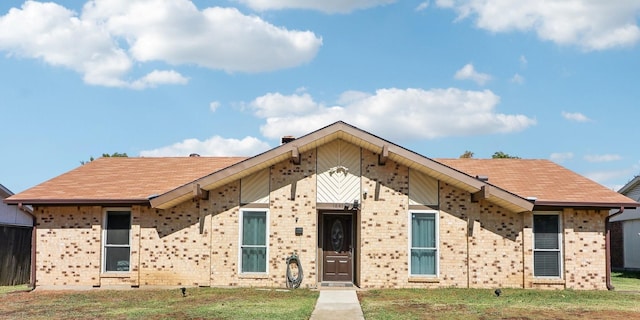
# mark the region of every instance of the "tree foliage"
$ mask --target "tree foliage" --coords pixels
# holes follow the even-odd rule
[[[496,151],[492,156],[493,159],[520,159],[520,157],[510,155],[501,151]]]
[[[464,159],[468,159],[473,158],[474,154],[472,151],[470,151],[466,150],[459,158]]]
[[[115,152],[111,154],[105,153],[102,154],[101,157],[128,157],[127,153],[123,153]],[[80,161],[81,165],[94,161],[96,159],[92,156],[91,156],[88,161]]]

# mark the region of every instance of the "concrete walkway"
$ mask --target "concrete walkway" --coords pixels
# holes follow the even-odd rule
[[[341,290],[333,289],[328,290],[321,290],[314,310],[310,318],[312,320],[325,320],[348,319],[364,319],[363,313],[356,294],[356,291],[352,289]]]

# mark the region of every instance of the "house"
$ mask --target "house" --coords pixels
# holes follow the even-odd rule
[[[37,286],[135,287],[154,286],[227,286],[285,287],[289,283],[287,259],[295,253],[303,272],[291,272],[302,276],[301,287],[356,286],[363,288],[427,288],[450,287],[493,288],[497,287],[536,288],[606,289],[607,281],[605,221],[610,209],[637,208],[638,203],[547,160],[497,159],[431,159],[340,121],[298,138],[285,140],[282,145],[250,158],[204,157],[164,158],[101,158],[4,200],[11,205],[32,205],[37,219]]]
[[[640,210],[636,208],[625,210],[621,213],[610,218],[612,254],[612,268],[620,270],[640,270]],[[640,201],[640,176],[636,176],[618,191],[620,193],[636,201]]]
[[[10,206],[0,201],[0,286],[23,284],[29,283],[31,274],[32,242],[34,220],[29,207]],[[0,183],[0,199],[4,199],[14,194],[8,189]]]

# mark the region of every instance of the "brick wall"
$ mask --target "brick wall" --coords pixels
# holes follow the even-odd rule
[[[75,286],[100,286],[101,229],[102,217],[102,207],[94,207],[60,206],[62,207],[40,207],[34,208],[37,229],[36,238],[36,285]]]
[[[268,258],[268,275],[243,275],[238,272],[240,193],[240,182],[236,181],[211,191],[208,200],[190,200],[168,210],[158,210],[143,206],[132,206],[131,272],[124,275],[101,274],[101,234],[105,208],[94,206],[37,207],[37,285],[107,286],[112,285],[142,286],[159,285],[182,286],[244,286],[285,287],[286,258],[294,252],[298,253],[304,269],[303,287],[316,287],[319,279],[318,214],[316,202],[316,151],[302,153],[300,166],[286,160],[270,167]],[[457,287],[491,288],[502,287],[598,289],[605,288],[604,225],[606,210],[566,210],[562,213],[564,269],[563,279],[542,280],[533,278],[532,213],[514,213],[486,201],[472,202],[470,193],[444,183],[439,183],[439,207],[435,208],[439,226],[439,276],[431,277],[409,277],[408,231],[409,217],[409,168],[388,159],[385,165],[378,165],[378,154],[362,150],[361,190],[369,190],[353,220],[356,224],[356,281],[362,288],[383,288],[414,287],[418,288]],[[303,227],[303,236],[295,236],[294,227]]]

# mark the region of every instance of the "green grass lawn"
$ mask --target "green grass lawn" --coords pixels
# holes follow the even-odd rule
[[[119,291],[105,290],[75,291],[46,291],[20,292],[28,289],[27,285],[0,287],[0,319],[194,319],[308,319],[312,312],[319,292],[301,289],[289,291],[250,289],[188,288],[186,298],[177,290],[156,290],[136,289]],[[563,290],[549,291],[514,289],[502,289],[503,294],[497,298],[491,289],[427,289],[367,290],[358,293],[366,320],[385,319],[598,319],[640,319],[640,273],[612,273],[612,281],[616,291],[585,291]]]
[[[491,289],[450,289],[427,290],[421,289],[375,290],[358,292],[362,307],[366,320],[383,319],[576,319],[640,319],[640,294],[608,291],[541,290],[503,289],[501,297],[496,297]]]
[[[76,291],[63,291],[7,293],[0,295],[0,319],[204,319],[308,319],[312,313],[319,292],[301,289],[289,291],[275,290],[200,288],[188,288],[186,297],[182,296],[180,290],[152,290],[138,289],[118,291],[106,290]]]
[[[448,289],[426,290],[415,289],[385,290],[372,290],[359,292],[359,297],[366,320],[387,319],[556,319],[640,319],[640,273],[625,272],[627,273],[612,273],[612,284],[616,287],[615,291],[535,290],[513,289],[502,289],[501,297],[496,297],[492,289]]]
[[[30,289],[30,287],[28,285],[24,284],[23,285],[9,286],[0,286],[0,295],[2,294],[19,291],[25,291]]]
[[[616,291],[640,291],[640,272],[612,272],[611,276],[611,280],[612,284],[615,288]]]

